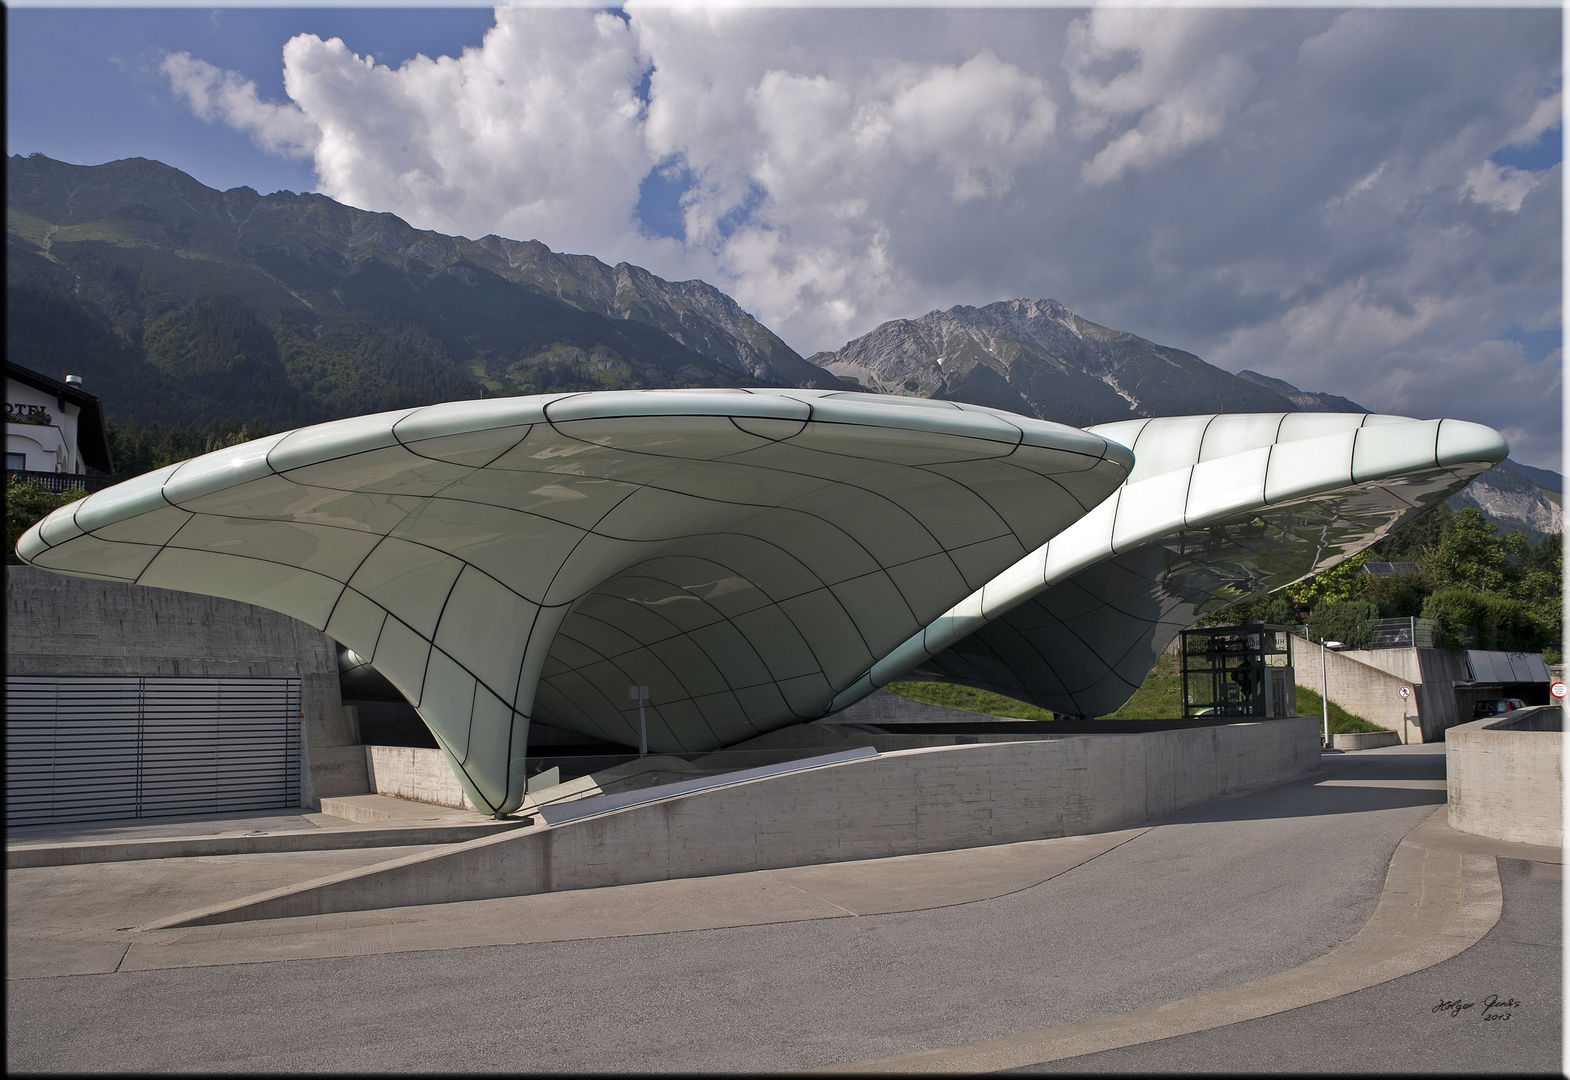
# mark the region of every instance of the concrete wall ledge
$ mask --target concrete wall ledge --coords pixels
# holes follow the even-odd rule
[[[951,746],[902,751],[694,792],[557,825],[537,825],[432,852],[421,853],[160,920],[142,930],[462,901],[957,849],[1115,830],[1164,816],[1208,800],[1303,777],[1320,767],[1319,723],[1312,718],[1293,718],[1145,734]]]
[[[7,869],[209,856],[424,845],[444,845],[468,842],[499,832],[515,831],[526,822],[487,822],[474,825],[363,830],[339,829],[291,832],[252,836],[198,837],[107,842],[91,842],[7,847]]]
[[[1546,706],[1496,716],[1452,728],[1446,732],[1448,819],[1451,829],[1508,841],[1563,848],[1563,735],[1562,731],[1512,730],[1507,725],[1530,724],[1535,720],[1553,722],[1552,712],[1562,715],[1560,706]]]
[[[1395,732],[1389,731],[1373,732],[1336,733],[1332,735],[1333,750],[1356,751],[1401,744],[1401,739]]]

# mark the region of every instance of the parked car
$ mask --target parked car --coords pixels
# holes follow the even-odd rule
[[[1472,719],[1477,720],[1528,707],[1521,699],[1481,699],[1474,704]]]

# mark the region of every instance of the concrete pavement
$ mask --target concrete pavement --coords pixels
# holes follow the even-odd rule
[[[1061,1069],[1140,1053],[1159,1055],[1129,1069],[1193,1069],[1246,1061],[1251,1026],[1276,1024],[1306,1034],[1270,1068],[1408,1069],[1376,1032],[1419,1030],[1433,1062],[1451,1039],[1514,1040],[1498,1070],[1560,1068],[1558,1005],[1541,981],[1497,992],[1533,999],[1509,1020],[1429,1026],[1432,971],[1477,962],[1556,973],[1558,890],[1559,853],[1436,834],[1433,817],[1444,801],[1443,747],[1417,746],[1327,756],[1321,775],[1116,833],[917,856],[427,907],[129,934],[117,914],[170,915],[270,878],[274,884],[324,873],[317,860],[381,852],[307,852],[8,871],[8,1068],[26,1070],[775,1071],[964,1052],[994,1040],[1026,1043],[1073,1025],[1136,1026],[1106,1021],[1274,979],[1335,990],[1326,957],[1373,928],[1388,959],[1413,960],[1438,937],[1479,943],[1390,980],[1277,1014],[1057,1061]],[[1424,941],[1391,923],[1392,885],[1429,872],[1461,884],[1453,910]],[[1382,995],[1370,1038],[1338,1041],[1342,1056],[1312,1056],[1314,1033],[1346,1030],[1337,1010],[1360,995]],[[1008,1062],[952,1059],[950,1068],[1043,1067],[1051,1052]],[[1409,850],[1442,851],[1428,870],[1392,863],[1404,838]],[[1486,916],[1489,873],[1506,915]]]

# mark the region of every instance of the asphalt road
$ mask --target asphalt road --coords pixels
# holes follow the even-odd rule
[[[1396,844],[1443,802],[1443,748],[1328,756],[1326,772],[1309,781],[1199,807],[1049,881],[1007,895],[929,910],[673,933],[206,967],[10,980],[7,985],[7,1065],[13,1071],[776,1071],[903,1054],[1122,1013],[1273,974],[1317,958],[1356,933],[1374,912]],[[1429,1040],[1427,1059],[1454,1064],[1447,1048],[1515,1042],[1514,1068],[1559,1069],[1559,1028],[1540,971],[1558,964],[1558,946],[1541,927],[1546,909],[1557,912],[1559,882],[1510,871],[1505,921],[1479,947],[1407,980],[1435,979],[1406,990],[1395,984],[1228,1029],[1057,1063],[1059,1071],[1080,1071],[1099,1059],[1114,1069],[1212,1069],[1211,1058],[1245,1068],[1320,1069],[1333,1039],[1346,1069],[1402,1069],[1364,1031],[1382,1028]],[[1430,997],[1508,993],[1525,1002],[1504,1024],[1426,1013]],[[1360,1025],[1344,1001],[1372,994],[1372,1022]],[[1262,1065],[1249,1048],[1278,1037],[1286,1049]],[[1125,1066],[1116,1054],[1177,1054]],[[1447,982],[1447,964],[1484,964]],[[1285,1024],[1250,1038],[1244,1029]],[[1529,953],[1535,976],[1512,948]]]
[[[1263,1018],[1175,1038],[1010,1071],[1018,1074],[1077,1073],[1141,1074],[1175,1072],[1240,1073],[1299,1072],[1560,1073],[1564,1011],[1562,976],[1562,867],[1503,858],[1498,862],[1504,900],[1500,921],[1481,942],[1452,959],[1409,976],[1328,1001]]]

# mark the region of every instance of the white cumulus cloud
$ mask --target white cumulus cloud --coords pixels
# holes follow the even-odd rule
[[[1012,297],[1057,298],[1094,321],[1188,350],[1231,370],[1251,368],[1383,410],[1443,413],[1516,428],[1533,464],[1559,452],[1558,356],[1544,358],[1544,332],[1560,325],[1560,168],[1519,170],[1501,148],[1535,146],[1561,120],[1559,13],[1549,10],[1244,9],[830,10],[663,6],[633,2],[620,10],[499,7],[484,39],[459,53],[379,65],[347,40],[300,34],[283,46],[285,102],[265,102],[247,77],[174,52],[163,67],[176,100],[277,155],[308,155],[323,193],[442,232],[540,239],[554,248],[638,263],[667,279],[702,278],[725,290],[803,354],[836,347],[886,320]],[[645,181],[680,197],[646,220],[639,213]]]
[[[201,120],[221,122],[249,135],[257,146],[265,151],[292,157],[309,157],[318,142],[319,130],[297,106],[260,101],[255,84],[234,72],[222,70],[185,52],[174,52],[166,55],[160,69],[169,80],[171,88]]]
[[[1466,172],[1465,190],[1469,197],[1479,203],[1510,213],[1518,212],[1525,197],[1543,181],[1545,174],[1486,161]]]
[[[1082,175],[1089,184],[1099,185],[1118,180],[1127,170],[1146,168],[1219,136],[1230,118],[1240,110],[1259,81],[1256,71],[1240,54],[1215,48],[1215,35],[1228,21],[1226,14],[1188,9],[1098,8],[1071,24],[1063,64],[1079,109],[1075,125],[1086,134],[1102,131],[1135,114],[1138,121],[1112,139],[1083,166]]]

